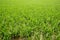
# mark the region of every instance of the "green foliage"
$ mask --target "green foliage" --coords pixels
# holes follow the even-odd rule
[[[0,5],[0,39],[3,40],[11,40],[11,37],[16,36],[20,36],[22,38],[27,38],[27,40],[32,40],[31,36],[32,38],[32,35],[35,39],[36,40],[40,40],[40,36],[41,32],[42,32],[44,36],[44,40],[51,40],[51,37],[54,33],[56,36],[56,40],[60,40],[60,5],[50,5],[52,6],[46,5],[33,5],[35,6],[31,5],[33,6],[28,6],[28,5],[20,7],[14,6],[12,7],[11,5],[11,7]]]

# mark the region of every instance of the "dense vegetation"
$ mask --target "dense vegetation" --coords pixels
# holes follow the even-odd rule
[[[25,40],[60,40],[60,6],[59,1],[53,4],[53,1],[52,4],[46,4],[48,3],[44,4],[40,4],[40,6],[37,2],[37,4],[29,4],[31,3],[27,4],[27,3],[24,5],[25,4],[21,5],[15,5],[16,3],[14,5],[10,3],[11,4],[7,4],[10,2],[7,3],[6,1],[6,5],[3,1],[1,1],[0,6],[0,40],[12,40],[12,38],[18,38],[19,37]]]

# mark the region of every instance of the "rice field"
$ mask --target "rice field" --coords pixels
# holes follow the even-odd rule
[[[60,40],[60,1],[58,0],[0,0],[0,40]]]

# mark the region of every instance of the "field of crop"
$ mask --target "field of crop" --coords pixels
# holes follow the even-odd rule
[[[0,40],[60,40],[60,1],[58,0],[19,0],[21,1],[17,0],[0,0]]]

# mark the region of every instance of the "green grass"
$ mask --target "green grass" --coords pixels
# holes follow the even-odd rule
[[[1,0],[3,1],[0,0],[0,40],[11,40],[11,37],[16,36],[16,37],[19,36],[22,38],[28,38],[25,40],[40,40],[41,39],[40,35],[42,35],[44,40],[52,40],[52,38],[53,40],[52,35],[56,35],[53,37],[56,37],[56,40],[60,40],[60,5],[59,0],[54,0],[56,1],[53,0],[49,1],[45,0],[47,1],[41,1],[39,4],[39,0],[37,2],[36,0],[34,1],[35,0],[29,1],[27,0],[25,1],[23,0],[18,2],[17,0],[14,1],[14,0],[9,1],[5,0],[7,1]],[[23,1],[25,2],[23,4]],[[29,2],[27,3],[26,1],[27,1]]]

